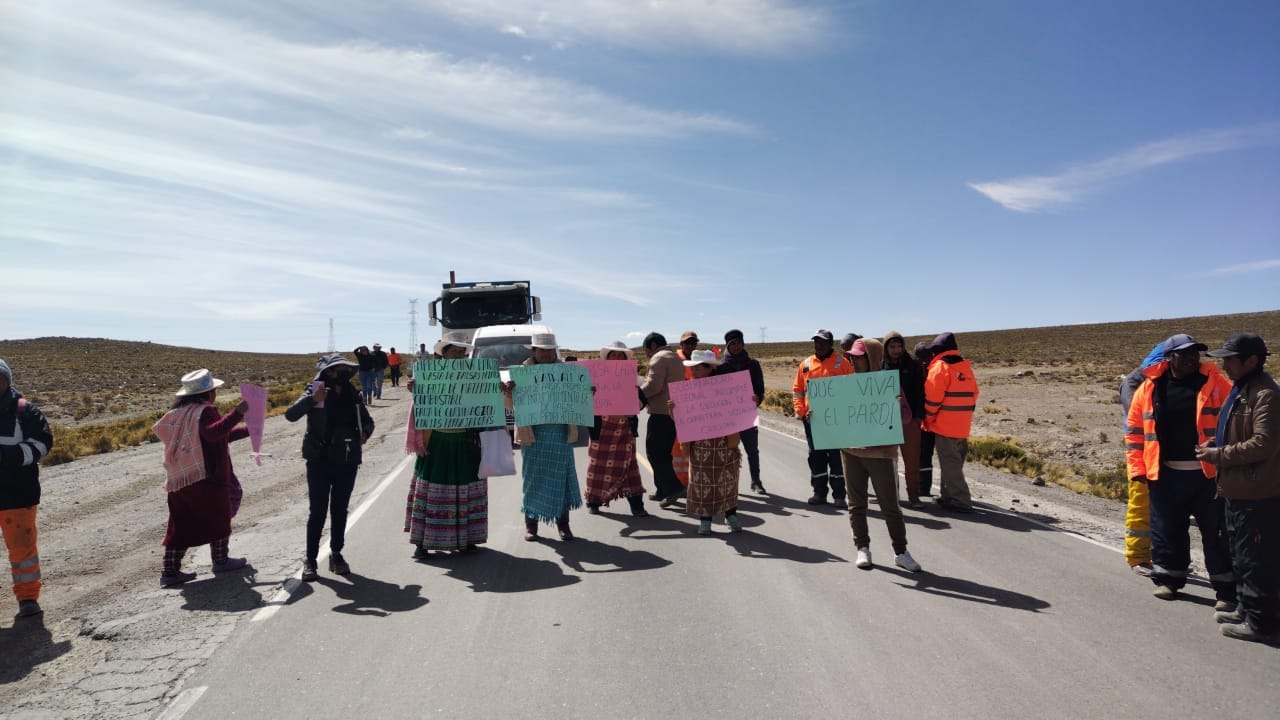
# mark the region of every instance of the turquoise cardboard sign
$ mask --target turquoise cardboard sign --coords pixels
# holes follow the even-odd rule
[[[511,380],[515,385],[512,396],[515,421],[518,426],[553,424],[570,424],[590,427],[594,424],[593,397],[589,372],[586,368],[575,363],[548,363],[542,364],[515,366],[509,368]]]
[[[496,359],[433,359],[416,361],[413,372],[415,386],[413,395],[415,427],[420,430],[435,429],[488,428],[505,426],[505,411]]]
[[[810,424],[815,449],[829,449],[898,445],[903,443],[902,413],[898,397],[901,393],[898,372],[893,370],[810,379],[807,384],[807,400],[811,411]]]

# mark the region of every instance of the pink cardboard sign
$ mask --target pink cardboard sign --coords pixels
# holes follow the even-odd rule
[[[679,442],[685,442],[729,435],[754,426],[758,423],[758,410],[752,399],[752,390],[749,372],[735,372],[729,374],[672,383],[668,386],[672,401],[675,405],[674,416]]]
[[[267,401],[267,391],[265,387],[248,384],[240,384],[241,398],[248,403],[248,409],[245,416],[245,423],[249,433],[253,455],[258,465],[261,465],[261,451],[265,421]]]
[[[641,410],[637,388],[637,364],[635,360],[579,360],[576,364],[586,367],[590,375],[591,382],[595,389],[593,411],[595,415],[635,415]]]

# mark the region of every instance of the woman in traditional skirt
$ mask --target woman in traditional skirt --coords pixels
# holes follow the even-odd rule
[[[599,514],[601,507],[620,497],[626,497],[634,517],[646,517],[650,515],[643,507],[644,489],[641,482],[636,452],[636,439],[638,435],[638,421],[636,415],[615,415],[611,416],[596,416],[588,452],[586,503],[591,514]],[[633,354],[621,341],[615,341],[601,350],[601,358],[607,360],[630,360]]]
[[[689,458],[690,474],[686,500],[686,513],[700,517],[699,535],[711,534],[712,518],[722,512],[731,532],[740,532],[742,528],[737,512],[739,477],[741,462],[738,433],[725,436],[682,443]],[[711,376],[714,368],[722,362],[712,350],[695,350],[683,364],[690,369],[693,381]],[[671,407],[674,416],[676,410],[673,402]]]
[[[577,476],[572,444],[577,438],[577,425],[547,424],[517,427],[517,438],[521,448],[522,506],[526,527],[525,541],[537,541],[539,522],[556,523],[560,539],[568,541],[574,538],[569,526],[569,511],[583,505]],[[560,363],[554,334],[535,334],[529,347],[533,352],[533,357],[525,361],[525,365]],[[503,384],[503,391],[509,404],[514,384],[509,381]]]
[[[421,431],[423,452],[418,454],[406,510],[405,528],[415,549],[414,559],[425,560],[431,551],[471,552],[487,540],[487,480],[478,476],[481,454],[478,429],[436,429]],[[465,334],[450,333],[435,345],[434,352],[446,359],[464,359],[471,345],[465,341]]]
[[[188,548],[210,544],[213,573],[237,571],[247,565],[245,558],[229,558],[229,539],[232,519],[238,510],[244,492],[233,472],[228,443],[248,436],[248,429],[240,423],[248,409],[248,403],[242,400],[232,412],[223,417],[214,404],[217,388],[224,384],[205,368],[184,375],[172,408],[152,429],[165,445],[164,462],[169,515],[166,533],[162,543],[165,548],[160,584],[164,588],[181,585],[195,578],[197,573],[180,570]]]

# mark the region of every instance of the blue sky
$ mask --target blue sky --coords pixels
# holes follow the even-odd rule
[[[0,337],[93,336],[233,350],[308,352],[326,348],[331,317],[340,350],[360,344],[409,345],[409,298],[432,299],[452,269],[461,280],[529,279],[563,345],[579,349],[693,328],[709,341],[738,326],[753,340],[802,340],[818,327],[878,335],[892,328],[912,334],[1255,311],[1280,308],[1280,4],[1272,2],[946,2],[739,0],[380,0],[363,3],[305,0],[0,2],[0,248],[3,258]],[[439,336],[422,321],[420,342]]]

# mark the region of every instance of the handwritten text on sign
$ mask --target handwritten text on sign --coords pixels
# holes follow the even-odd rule
[[[442,359],[420,360],[414,364],[414,419],[417,430],[497,427],[505,425],[505,412],[496,359]]]
[[[674,382],[668,386],[672,402],[676,405],[674,415],[678,439],[681,443],[729,435],[754,426],[758,420],[758,410],[752,398],[753,393],[748,372],[735,372],[701,379]]]
[[[586,368],[574,363],[548,363],[525,366],[514,366],[509,369],[511,379],[515,384],[512,396],[516,424],[520,426],[551,424],[570,424],[591,426],[594,422],[590,375]]]
[[[897,397],[901,394],[898,370],[889,370],[832,377],[809,379],[807,386],[808,403],[811,410],[810,423],[815,449],[833,449],[855,447],[871,447],[902,444],[903,440],[901,408]]]
[[[634,415],[639,412],[640,406],[637,388],[637,365],[635,360],[583,360],[576,363],[588,369],[592,384],[596,389],[594,400],[594,415]]]

